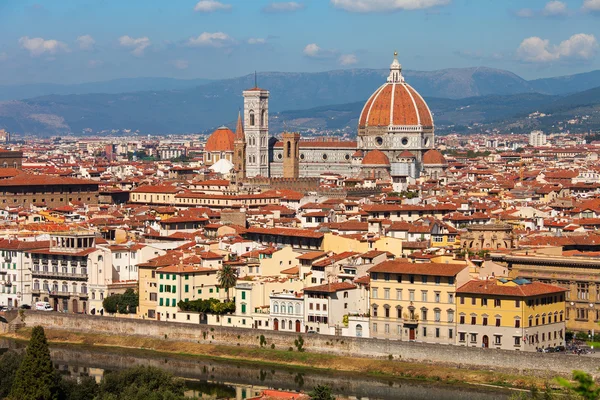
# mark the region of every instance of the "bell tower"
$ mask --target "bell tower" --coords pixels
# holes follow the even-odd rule
[[[232,160],[234,165],[234,169],[236,174],[236,181],[241,182],[246,176],[246,144],[242,121],[241,112],[238,112],[238,117],[234,139],[234,151]]]
[[[269,91],[255,87],[254,88],[243,91],[244,103],[244,129],[246,144],[246,176],[250,178],[256,176],[269,177],[270,173],[269,168],[269,152],[268,141],[269,137],[268,126],[268,107]]]
[[[283,178],[299,178],[299,145],[300,133],[290,133],[286,132],[282,134],[283,146]]]

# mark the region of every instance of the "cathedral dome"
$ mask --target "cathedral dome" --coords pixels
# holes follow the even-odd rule
[[[417,91],[405,82],[401,72],[401,66],[398,61],[395,52],[395,57],[393,62],[390,67],[390,74],[386,83],[377,89],[366,102],[360,115],[358,129],[370,127],[405,126],[429,128],[433,128],[433,120],[432,115],[426,103]]]
[[[389,158],[382,151],[374,149],[368,152],[365,156],[362,162],[362,165],[385,165],[389,166],[390,164]]]
[[[445,158],[440,151],[433,149],[431,149],[424,153],[423,157],[422,162],[425,165],[443,165],[447,164],[447,162]]]
[[[222,126],[213,132],[209,137],[206,143],[205,147],[205,151],[210,152],[224,152],[233,151],[234,147],[234,139],[235,135],[228,127]]]

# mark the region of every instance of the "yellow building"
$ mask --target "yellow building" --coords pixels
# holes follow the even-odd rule
[[[370,302],[371,316],[371,337],[377,338],[436,343],[454,344],[456,333],[455,316],[456,312],[455,293],[457,288],[469,280],[469,267],[465,264],[410,263],[405,260],[392,260],[383,262],[369,269],[371,292]]]
[[[553,347],[564,344],[565,322],[565,289],[559,287],[538,282],[531,282],[525,279],[501,279],[471,280],[457,289],[458,332],[457,345],[511,350],[534,351],[539,348]]]
[[[327,252],[331,251],[335,253],[340,253],[348,251],[363,253],[367,252],[371,250],[387,251],[398,257],[402,256],[402,245],[403,239],[384,236],[383,237],[373,236],[373,238],[368,238],[358,239],[353,236],[344,236],[331,233],[326,233],[324,236],[322,246],[321,245],[323,251]]]

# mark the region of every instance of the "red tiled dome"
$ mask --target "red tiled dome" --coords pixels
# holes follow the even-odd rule
[[[365,165],[390,165],[389,159],[382,151],[374,149],[368,152],[363,159],[362,164]]]
[[[364,106],[359,119],[359,128],[364,128],[370,126],[420,126],[426,128],[433,128],[433,119],[430,111],[427,105],[418,92],[405,82],[401,72],[401,67],[396,58],[390,67],[390,75],[386,83],[376,90],[367,101]]]
[[[429,149],[423,156],[422,161],[424,165],[440,165],[447,164],[447,162],[445,158],[442,154],[442,153],[437,150],[433,149]]]
[[[235,134],[228,128],[223,126],[214,131],[209,137],[206,143],[205,147],[205,151],[210,152],[233,151],[234,147],[234,140]]]

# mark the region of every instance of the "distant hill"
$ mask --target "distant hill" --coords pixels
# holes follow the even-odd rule
[[[600,70],[596,70],[594,71],[566,76],[564,76],[532,80],[528,82],[534,90],[541,93],[561,95],[575,93],[583,91],[600,86]]]
[[[56,84],[44,83],[13,85],[0,85],[0,101],[11,100],[18,100],[54,94],[58,95],[73,94],[104,93],[117,93],[141,91],[156,90],[170,90],[185,89],[202,85],[212,81],[207,79],[184,79],[143,77],[141,78],[124,78],[105,81],[94,82],[75,84]]]
[[[242,91],[254,85],[254,74],[241,77],[216,81],[145,78],[63,86],[47,90],[65,91],[71,94],[52,94],[25,99],[0,102],[0,126],[13,132],[40,135],[109,131],[115,129],[139,130],[142,134],[157,134],[207,132],[220,125],[234,120],[238,110],[243,106]],[[483,123],[509,118],[518,113],[536,109],[555,100],[552,96],[555,92],[573,93],[565,89],[583,86],[596,80],[596,72],[534,81],[527,81],[508,71],[480,67],[427,71],[404,71],[405,79],[429,101],[438,126]],[[317,122],[314,116],[305,116],[304,126],[322,129],[355,128],[360,106],[385,80],[387,70],[351,69],[314,73],[292,73],[268,72],[258,74],[258,85],[270,90],[270,109],[272,117],[285,110],[301,110],[316,109],[322,120]],[[334,109],[332,104],[356,103],[351,110]],[[280,121],[298,119],[283,113]],[[274,119],[271,125],[275,130],[279,121]],[[35,88],[24,86],[22,93]],[[153,87],[140,92],[139,87]]]

